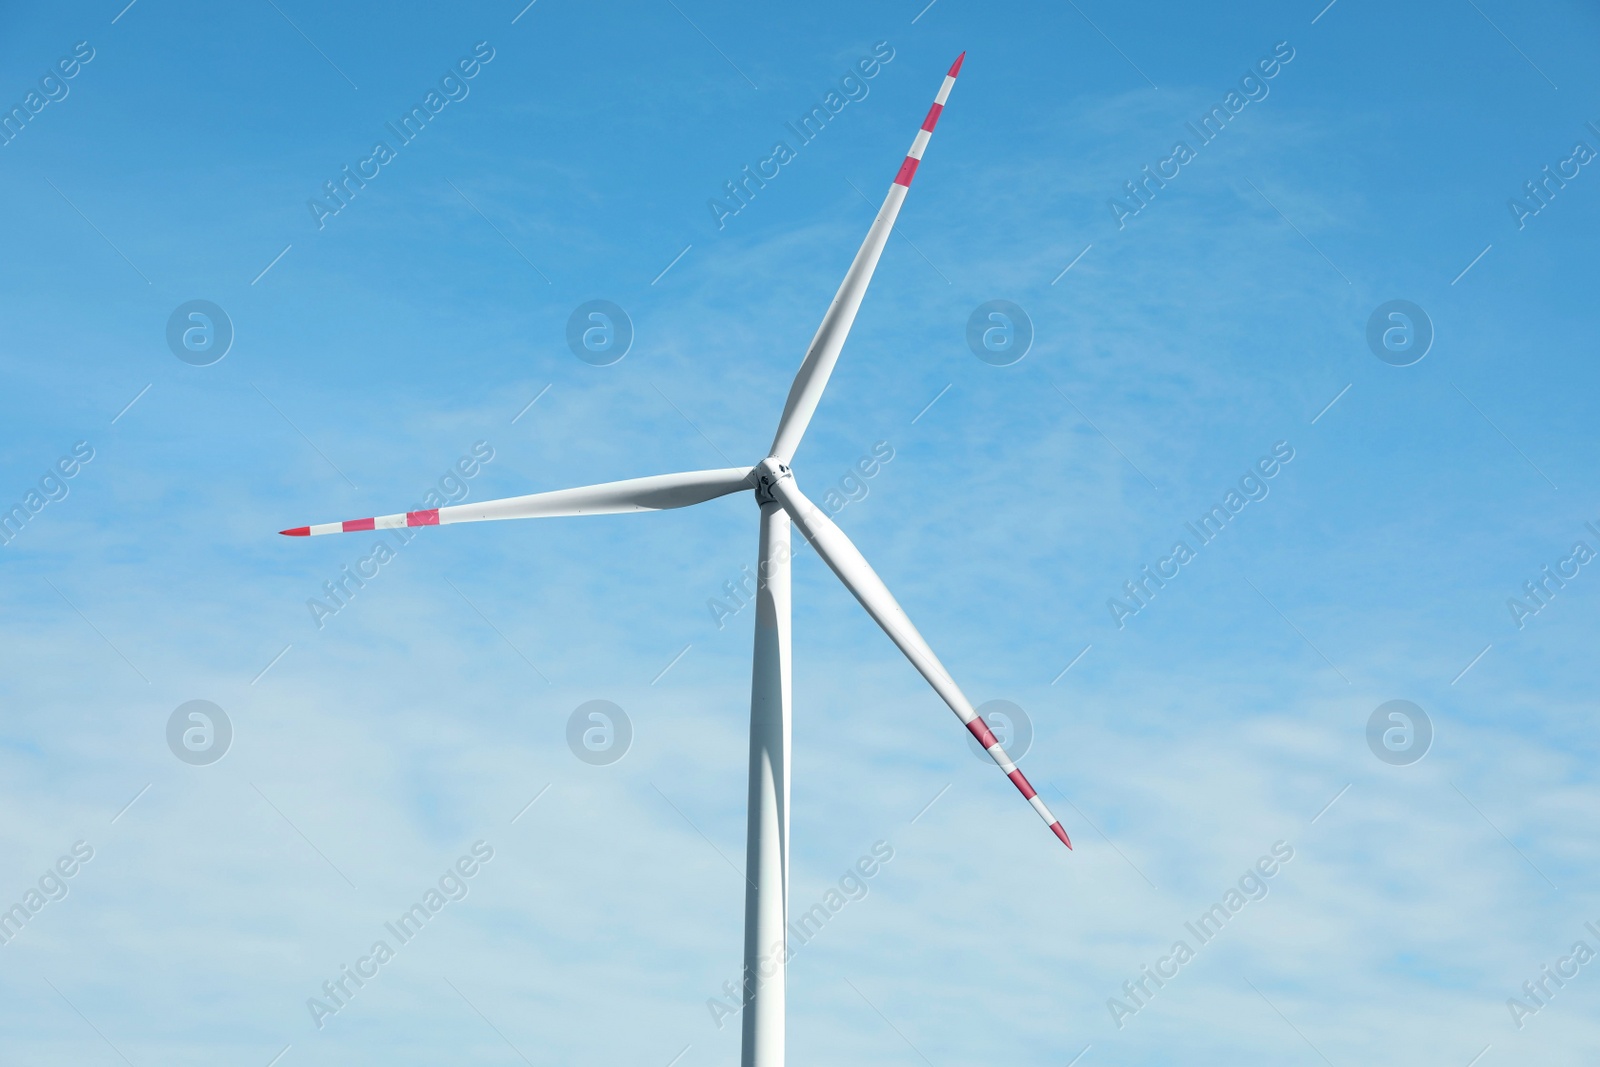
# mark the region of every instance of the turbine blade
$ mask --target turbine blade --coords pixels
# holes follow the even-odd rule
[[[789,464],[817,407],[847,337],[925,149],[964,60],[964,51],[952,65],[890,188],[884,202],[819,327],[792,386],[769,454]]]
[[[729,468],[644,477],[589,486],[382,516],[280,530],[286,536],[304,536],[506,519],[630,513],[684,507],[753,487],[752,468]]]
[[[1060,840],[1071,849],[1069,836],[969,702],[880,578],[840,528],[799,491],[792,476],[786,476],[771,484],[771,492],[832,570],[974,736]]]

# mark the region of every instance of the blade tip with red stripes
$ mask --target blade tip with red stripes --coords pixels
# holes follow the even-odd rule
[[[964,50],[957,58],[952,65],[947,76],[952,78],[958,76],[966,54]]]
[[[303,526],[301,527],[285,529],[278,532],[282,535],[287,536],[302,537],[310,535],[310,526]]]

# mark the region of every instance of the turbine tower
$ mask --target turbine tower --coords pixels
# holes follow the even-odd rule
[[[760,513],[759,554],[751,697],[744,959],[743,1067],[780,1067],[784,1064],[789,853],[791,703],[791,530],[797,529],[982,746],[1063,844],[1071,848],[1070,838],[969,702],[875,571],[839,527],[800,491],[789,464],[817,407],[965,56],[954,61],[866,236],[811,343],[791,387],[769,454],[755,466],[659,475],[578,488],[283,530],[286,536],[306,536],[504,519],[631,513],[686,507],[752,487]]]

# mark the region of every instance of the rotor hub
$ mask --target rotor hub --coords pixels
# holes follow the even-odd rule
[[[774,456],[767,456],[754,470],[756,481],[755,494],[758,504],[778,503],[773,491],[778,482],[793,477],[792,472],[788,466]]]

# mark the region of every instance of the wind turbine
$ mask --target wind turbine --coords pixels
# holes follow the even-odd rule
[[[686,507],[752,487],[761,514],[751,702],[744,956],[743,1067],[782,1067],[784,1060],[787,939],[791,712],[791,523],[812,544],[820,556],[974,736],[1063,844],[1071,848],[1070,838],[935,655],[881,579],[839,527],[799,490],[789,465],[820,400],[927,145],[964,60],[964,53],[954,61],[866,236],[811,343],[790,390],[769,454],[755,466],[659,475],[475,503],[282,530],[286,536],[306,536],[504,519],[631,513]]]

